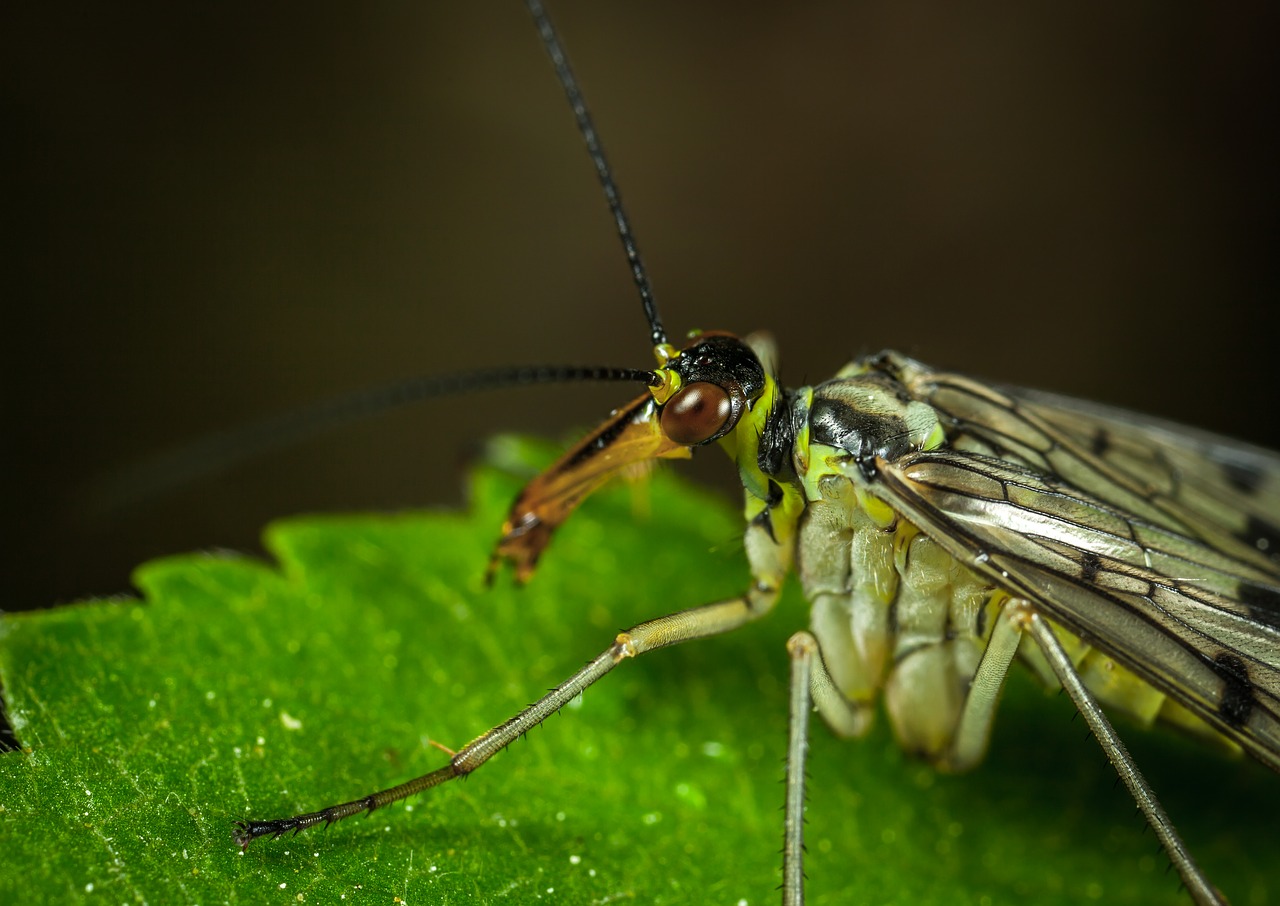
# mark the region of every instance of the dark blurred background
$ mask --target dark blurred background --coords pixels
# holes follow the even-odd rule
[[[5,276],[3,610],[126,591],[131,567],[155,555],[219,546],[251,551],[266,520],[303,511],[419,507],[460,501],[462,468],[488,434],[508,429],[558,436],[593,422],[631,390],[573,387],[486,394],[377,418],[106,518],[85,513],[102,474],[208,432],[396,376],[532,361],[650,365],[646,331],[608,215],[562,96],[521,4],[307,4],[304,10],[229,4],[29,4],[3,14]],[[620,181],[670,329],[767,327],[779,337],[787,381],[822,380],[855,354],[894,346],[934,364],[1143,410],[1276,446],[1276,28],[1269,4],[954,4],[552,3]]]

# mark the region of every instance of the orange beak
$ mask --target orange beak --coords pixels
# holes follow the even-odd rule
[[[501,561],[513,564],[517,581],[523,583],[533,575],[539,557],[556,529],[586,497],[626,470],[663,458],[690,458],[691,448],[668,440],[659,425],[655,403],[651,394],[647,392],[632,401],[589,434],[525,487],[513,505],[489,566],[490,580]]]

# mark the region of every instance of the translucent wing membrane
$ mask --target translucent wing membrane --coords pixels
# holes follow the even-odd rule
[[[1019,390],[1001,391],[965,377],[927,372],[913,375],[910,388],[955,422],[949,435],[953,445],[1001,456],[1012,455],[1093,495],[1120,511],[1200,540],[1255,568],[1263,580],[1280,581],[1280,527],[1274,522],[1280,510],[1280,455],[1203,432],[1060,397]],[[1273,605],[1280,616],[1280,598]]]
[[[941,766],[964,770],[982,757],[1006,672],[1017,655],[1070,694],[1198,904],[1223,902],[1196,865],[1099,706],[1116,704],[1141,717],[1162,717],[1238,746],[1277,771],[1280,760],[1280,455],[1190,429],[1033,391],[995,387],[930,368],[891,352],[855,362],[828,383],[787,392],[777,384],[770,341],[696,332],[681,350],[668,343],[616,186],[563,48],[538,0],[526,0],[596,168],[641,299],[658,365],[655,372],[598,368],[601,378],[640,381],[648,387],[529,484],[513,506],[489,568],[509,561],[519,582],[529,578],[556,528],[598,487],[660,458],[687,458],[695,448],[718,444],[733,459],[744,489],[751,582],[741,594],[639,623],[620,634],[585,666],[518,713],[474,739],[433,772],[367,796],[292,817],[238,822],[238,845],[360,814],[468,775],[626,660],[664,647],[729,632],[768,613],[793,567],[815,607],[812,630],[792,636],[792,704],[785,825],[783,903],[803,902],[804,767],[809,712],[815,708],[844,736],[864,733],[880,693],[903,746]],[[509,371],[470,377],[469,388],[580,377],[576,369],[512,379]],[[431,384],[432,395],[456,388]]]
[[[1276,456],[1194,432],[1188,442],[1175,443],[1174,429],[1160,422],[1127,421],[1117,411],[1059,407],[1045,396],[1028,394],[1027,401],[958,376],[917,371],[909,376],[911,388],[951,419],[952,448],[878,464],[885,499],[962,561],[1008,591],[1033,601],[1045,614],[1175,700],[1269,766],[1280,768],[1280,568],[1264,543],[1248,535],[1230,507],[1234,497],[1246,496],[1256,504],[1279,475]],[[1251,490],[1236,486],[1222,462],[1244,463],[1257,478]],[[1260,522],[1265,510],[1257,507],[1248,524]]]
[[[1029,410],[1113,466],[1133,476],[1141,476],[1193,513],[1201,525],[1208,523],[1252,543],[1271,558],[1280,572],[1280,540],[1276,523],[1280,515],[1280,453],[1155,418],[1037,391],[1012,391],[1023,410]]]

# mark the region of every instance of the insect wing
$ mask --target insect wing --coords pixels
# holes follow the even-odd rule
[[[1208,544],[1234,558],[1243,577],[1265,586],[1280,584],[1280,530],[1273,522],[1280,510],[1280,455],[1164,421],[1052,395],[1014,389],[1004,391],[963,376],[932,372],[918,363],[906,360],[900,363],[910,390],[934,406],[952,426],[947,430],[954,446],[1003,458],[1012,455],[1034,469],[1067,482],[1115,510]],[[1280,597],[1260,590],[1240,594],[1263,608],[1280,616]]]
[[[1003,588],[1036,604],[1046,615],[1186,707],[1272,768],[1280,770],[1280,631],[1272,612],[1241,599],[1240,588],[1255,589],[1258,596],[1276,596],[1277,589],[1266,568],[1269,558],[1240,559],[1207,541],[1156,523],[1110,503],[1111,498],[1129,498],[1134,490],[1107,477],[1110,469],[1096,457],[1081,457],[1078,464],[1092,476],[1088,493],[1061,476],[967,449],[953,449],[907,456],[893,463],[880,461],[879,491],[889,504],[942,544],[950,553]],[[1014,439],[1020,413],[1005,409],[999,423],[983,422],[982,429]],[[1020,429],[1038,432],[1042,426],[1029,421]],[[1248,550],[1236,541],[1225,545],[1234,550]],[[1049,440],[1069,442],[1050,431]]]
[[[1035,390],[1005,388],[1023,410],[1033,413],[1116,468],[1134,476],[1140,476],[1191,511],[1202,526],[1215,525],[1267,554],[1280,575],[1280,488],[1280,453],[1153,417]]]

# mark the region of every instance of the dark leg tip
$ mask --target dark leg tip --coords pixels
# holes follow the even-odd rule
[[[242,852],[246,851],[254,836],[250,823],[243,821],[234,821],[235,830],[233,837],[234,841],[240,848]]]
[[[269,835],[274,839],[291,830],[296,833],[302,829],[302,825],[290,820],[274,820],[270,821],[234,821],[236,829],[233,838],[242,851],[246,851],[250,843],[257,838]]]

